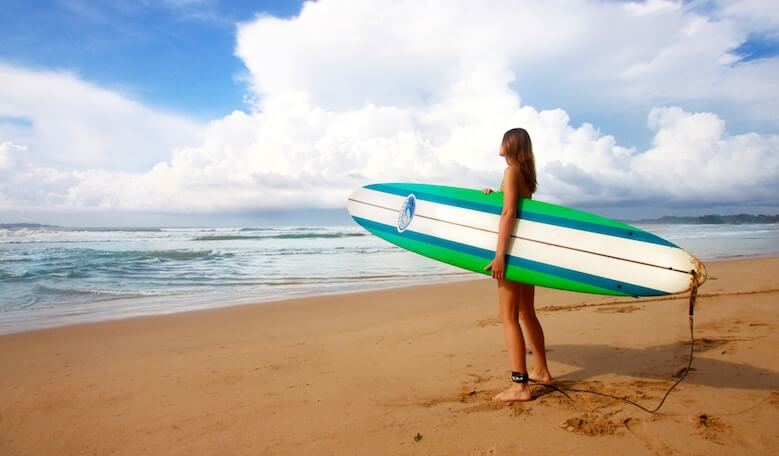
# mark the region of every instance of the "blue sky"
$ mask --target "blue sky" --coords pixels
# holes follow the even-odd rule
[[[535,140],[540,185],[539,198],[617,217],[643,218],[657,215],[779,211],[779,5],[760,1],[593,0],[575,7],[562,0],[543,2],[513,0],[495,9],[470,2],[422,3],[409,0],[236,1],[205,0],[9,1],[3,3],[0,46],[0,222],[31,221],[78,223],[165,224],[220,224],[220,220],[287,219],[286,212],[316,209],[323,219],[334,220],[352,188],[380,180],[412,180],[473,187],[495,186],[503,165],[495,152],[502,131],[525,125]]]
[[[752,35],[747,38],[734,52],[742,57],[744,62],[752,61],[775,57],[779,54],[779,37],[771,37],[760,35]]]
[[[148,104],[204,120],[220,117],[236,109],[246,109],[243,99],[247,91],[241,77],[245,69],[240,59],[234,56],[236,24],[253,18],[260,13],[286,18],[298,14],[303,2],[292,0],[277,1],[271,0],[237,1],[121,1],[43,0],[39,1],[7,0],[3,3],[4,14],[0,16],[0,25],[4,36],[0,43],[0,59],[31,68],[69,70],[92,82],[127,93]]]

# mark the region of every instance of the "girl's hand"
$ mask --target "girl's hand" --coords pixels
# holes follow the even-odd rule
[[[483,188],[482,191],[484,194],[489,194],[493,192],[493,190],[489,188]]]
[[[496,255],[494,259],[483,269],[486,270],[492,270],[492,278],[499,279],[504,279],[505,267],[505,257]]]

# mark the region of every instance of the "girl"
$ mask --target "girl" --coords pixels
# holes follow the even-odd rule
[[[484,269],[492,271],[492,277],[497,279],[500,312],[509,359],[512,371],[512,386],[493,397],[494,401],[526,401],[532,398],[530,389],[527,383],[529,379],[544,383],[550,382],[552,378],[547,365],[543,330],[536,316],[534,305],[534,286],[505,280],[505,263],[511,238],[517,215],[517,203],[519,198],[531,198],[537,187],[535,166],[531,140],[527,131],[521,128],[508,130],[504,135],[500,149],[500,155],[505,158],[507,164],[500,190],[504,192],[503,207],[499,225],[497,246],[495,257]],[[534,371],[529,376],[526,365],[526,345],[519,319],[523,324],[533,350],[534,364]],[[492,193],[492,189],[484,188],[484,194]]]

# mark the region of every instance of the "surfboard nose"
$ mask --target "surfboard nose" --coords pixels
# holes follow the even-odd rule
[[[362,193],[363,189],[364,188],[358,188],[350,194],[347,200],[347,210],[352,217],[354,217],[354,212],[353,210],[356,202],[359,198],[360,193]]]

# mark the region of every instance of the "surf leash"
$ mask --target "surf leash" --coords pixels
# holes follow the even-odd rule
[[[654,414],[658,412],[672,391],[682,382],[689,372],[693,361],[694,349],[694,309],[697,298],[698,284],[698,274],[696,270],[692,270],[692,284],[688,309],[690,336],[690,351],[687,365],[677,381],[670,386],[656,407],[651,409],[625,397],[613,395],[593,390],[577,388],[564,388],[530,379],[531,383],[547,387],[561,393],[572,402],[576,401],[565,391],[591,394],[614,399],[629,404],[649,413]]]

